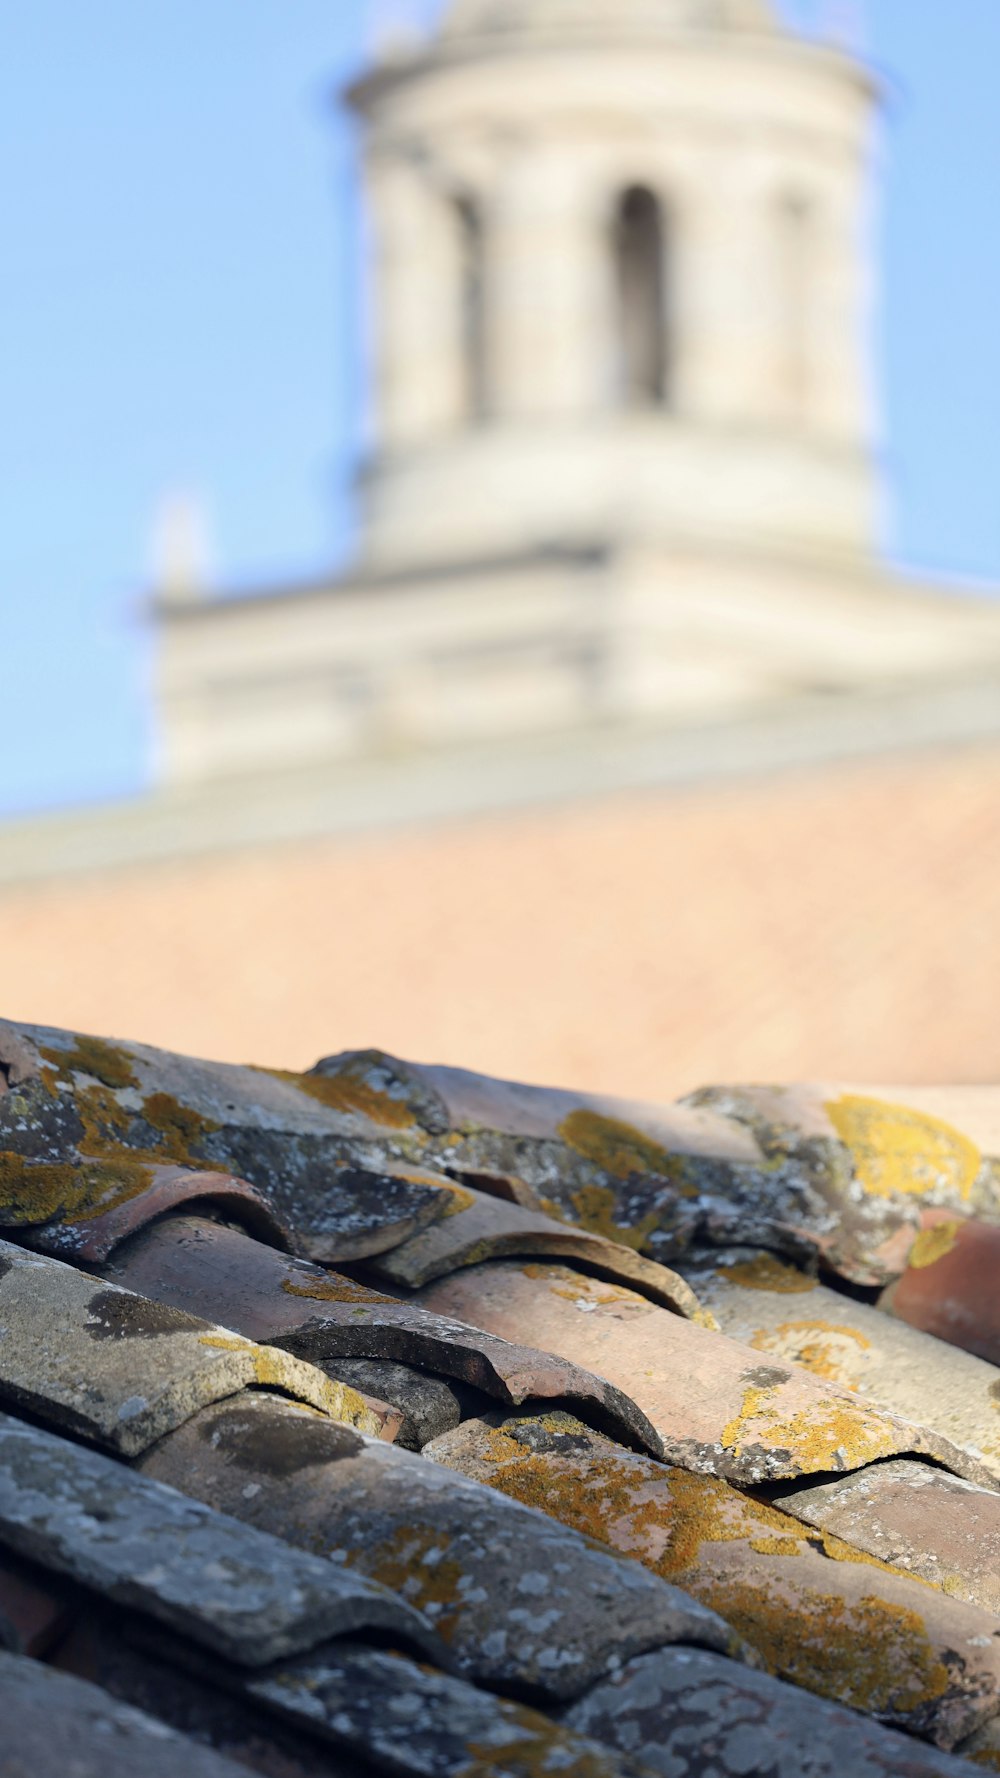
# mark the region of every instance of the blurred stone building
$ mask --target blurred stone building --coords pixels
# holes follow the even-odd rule
[[[361,541],[355,569],[341,580],[211,597],[175,551],[158,587],[161,773],[143,800],[10,826],[2,836],[0,915],[19,938],[3,993],[6,1011],[227,1055],[305,1063],[322,1050],[365,1043],[537,1078],[660,1094],[723,1076],[835,1073],[976,1079],[997,1070],[1000,1005],[989,980],[1000,841],[1000,607],[893,577],[879,561],[878,427],[868,355],[873,289],[868,210],[877,94],[870,74],[847,54],[782,30],[768,0],[453,0],[433,41],[388,53],[347,95],[360,118],[375,261],[373,447],[360,475]]]

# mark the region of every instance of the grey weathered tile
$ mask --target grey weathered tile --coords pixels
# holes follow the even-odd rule
[[[0,1098],[0,1226],[59,1228],[105,1217],[148,1192],[155,1167],[172,1165],[232,1174],[256,1187],[299,1251],[322,1260],[356,1258],[394,1244],[447,1211],[455,1193],[451,1180],[437,1177],[423,1161],[424,1136],[403,1105],[354,1083],[195,1060],[139,1044],[122,1045],[59,1030],[7,1025],[2,1039],[18,1048],[18,1082]]]
[[[636,1658],[565,1712],[565,1723],[615,1748],[661,1778],[972,1778],[973,1769],[965,1760],[917,1743],[843,1708],[702,1649],[669,1648]]]
[[[331,1635],[382,1629],[438,1652],[428,1628],[406,1603],[362,1574],[344,1569],[226,1516],[107,1457],[0,1414],[0,1541],[20,1554],[118,1603],[142,1611],[235,1661],[255,1667],[312,1647]]]
[[[458,1426],[463,1412],[458,1393],[445,1382],[408,1366],[384,1359],[359,1359],[341,1358],[330,1360],[324,1367],[328,1374],[371,1397],[376,1396],[398,1409],[402,1417],[395,1441],[405,1448],[419,1451],[428,1441]]]
[[[162,1722],[110,1697],[96,1686],[23,1657],[0,1652],[0,1766],[6,1778],[43,1778],[59,1772],[69,1778],[172,1778],[241,1778],[246,1768],[172,1730]]]
[[[611,1778],[631,1768],[631,1761],[528,1707],[507,1701],[393,1653],[343,1643],[305,1657],[247,1683],[246,1692],[297,1721],[305,1719],[338,1747],[362,1755],[388,1771],[423,1778],[464,1778],[470,1772],[550,1775],[554,1778]]]
[[[356,1393],[281,1350],[259,1346],[237,1334],[78,1271],[60,1261],[27,1252],[9,1242],[0,1242],[0,1401],[27,1407],[44,1419],[130,1456],[138,1453],[210,1401],[228,1397],[250,1384],[271,1384],[333,1416],[351,1421],[378,1435],[383,1417]]]
[[[409,1452],[370,1440],[300,1411],[276,1397],[246,1395],[241,1402],[208,1408],[145,1455],[144,1472],[185,1489],[220,1509],[325,1555],[346,1570],[376,1579],[416,1607],[444,1638],[464,1674],[496,1688],[528,1688],[555,1697],[573,1697],[617,1659],[672,1640],[693,1640],[730,1651],[739,1641],[715,1613],[626,1559],[587,1544],[577,1533]]]

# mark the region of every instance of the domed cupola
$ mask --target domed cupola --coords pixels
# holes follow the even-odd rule
[[[777,23],[770,0],[454,0],[442,28],[443,37],[525,34],[535,37],[556,33],[613,31],[617,37],[632,31],[707,31],[729,29],[755,32],[776,30]]]
[[[625,536],[656,549],[694,538],[707,548],[825,551],[867,558],[874,539],[877,487],[866,343],[869,286],[865,248],[868,140],[876,90],[865,68],[844,53],[783,26],[774,0],[453,0],[421,51],[379,67],[352,94],[365,124],[376,294],[376,438],[364,481],[366,559],[381,566],[496,556]]]

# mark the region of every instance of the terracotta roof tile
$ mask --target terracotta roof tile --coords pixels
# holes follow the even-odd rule
[[[657,1433],[658,1453],[691,1468],[750,1486],[796,1476],[855,1469],[896,1455],[919,1453],[974,1479],[988,1480],[975,1458],[931,1432],[892,1415],[794,1364],[768,1359],[753,1348],[660,1309],[623,1287],[596,1281],[563,1267],[517,1262],[491,1262],[456,1274],[419,1294],[421,1303],[505,1336],[516,1327],[543,1348],[565,1354],[570,1350],[631,1394]]]
[[[1000,1306],[996,1285],[1000,1260],[1000,1225],[944,1215],[925,1219],[921,1241],[904,1272],[883,1292],[879,1306],[913,1326],[996,1364],[1000,1363]]]
[[[869,1302],[855,1298],[763,1250],[747,1248],[698,1253],[679,1263],[701,1302],[712,1311],[723,1331],[761,1354],[763,1360],[794,1361],[817,1376],[907,1420],[919,1422],[976,1457],[992,1474],[1000,1479],[1000,1380],[995,1366],[899,1320]]]
[[[24,1733],[12,1756],[30,1768],[50,1695],[55,1749],[79,1726],[80,1771],[127,1704],[147,1711],[121,1730],[123,1747],[158,1733],[179,1770],[255,1770],[281,1778],[379,1770],[439,1778],[484,1774],[764,1774],[830,1773],[957,1774],[1000,1748],[1000,1488],[1000,1374],[989,1360],[993,1239],[1000,1225],[1000,1100],[832,1087],[714,1088],[666,1108],[528,1088],[360,1051],[326,1059],[306,1076],[221,1065],[58,1031],[0,1026],[0,1590],[0,1694],[23,1695]]]
[[[630,1396],[605,1379],[560,1356],[495,1337],[464,1322],[433,1314],[413,1303],[392,1299],[341,1274],[283,1256],[236,1230],[215,1226],[203,1219],[180,1217],[156,1224],[114,1257],[113,1276],[157,1299],[196,1312],[211,1309],[241,1333],[295,1353],[337,1374],[343,1358],[392,1359],[474,1387],[512,1407],[532,1398],[571,1402],[579,1414],[630,1442],[656,1446],[656,1433]]]

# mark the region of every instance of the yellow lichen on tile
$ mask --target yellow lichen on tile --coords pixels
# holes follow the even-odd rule
[[[750,1342],[754,1349],[798,1363],[819,1377],[852,1389],[858,1388],[857,1368],[872,1344],[866,1337],[848,1325],[816,1319],[788,1321],[776,1327],[757,1330]]]
[[[406,1183],[425,1186],[440,1192],[446,1201],[441,1217],[446,1219],[472,1208],[476,1201],[472,1193],[468,1189],[444,1176],[407,1172],[399,1175]]]
[[[0,1221],[16,1226],[41,1224],[58,1217],[74,1221],[88,1220],[112,1210],[144,1191],[152,1179],[150,1169],[140,1158],[119,1152],[103,1162],[51,1163],[31,1161],[7,1150],[0,1152]]]
[[[724,1480],[635,1459],[610,1451],[565,1459],[556,1452],[535,1452],[502,1429],[487,1432],[482,1453],[490,1486],[643,1563],[666,1580],[679,1581],[696,1593],[700,1555],[706,1544],[769,1539],[773,1554],[802,1554],[816,1536],[767,1503],[751,1501]],[[563,1429],[553,1419],[553,1430]]]
[[[198,1343],[203,1346],[231,1352],[252,1352],[254,1343],[243,1336],[222,1329],[216,1329],[200,1335]]]
[[[126,1048],[96,1037],[76,1035],[70,1048],[40,1047],[39,1053],[49,1062],[59,1078],[67,1078],[72,1071],[87,1074],[113,1090],[139,1085],[132,1065],[134,1059]]]
[[[752,1538],[749,1547],[758,1554],[785,1556],[796,1556],[802,1553],[801,1541],[794,1537],[772,1535]]]
[[[811,1408],[785,1417],[773,1404],[776,1385],[747,1385],[739,1414],[724,1427],[720,1442],[724,1450],[732,1450],[738,1457],[754,1446],[773,1451],[789,1451],[791,1460],[789,1473],[808,1473],[826,1470],[848,1471],[897,1453],[898,1445],[893,1427],[868,1407],[835,1397],[819,1398]]]
[[[899,1716],[923,1708],[944,1696],[949,1687],[949,1672],[935,1649],[918,1612],[870,1594],[853,1605],[839,1596],[808,1589],[793,1600],[754,1582],[726,1578],[706,1585],[699,1595],[747,1639],[775,1675],[867,1714]]]
[[[937,1187],[967,1203],[982,1161],[979,1150],[969,1138],[944,1121],[914,1109],[848,1093],[824,1106],[836,1133],[851,1152],[861,1187],[872,1197],[921,1196]]]
[[[719,1264],[716,1269],[718,1277],[743,1288],[778,1294],[793,1294],[808,1293],[816,1287],[817,1280],[782,1262],[769,1253],[762,1253],[751,1259],[730,1264]]]
[[[371,1122],[399,1130],[409,1130],[415,1127],[416,1120],[405,1102],[372,1086],[362,1077],[346,1072],[331,1076],[301,1073],[273,1068],[257,1070],[289,1084],[333,1111],[361,1115]]]
[[[190,1151],[194,1143],[219,1130],[221,1125],[186,1106],[169,1094],[158,1092],[146,1097],[142,1103],[141,1117],[163,1137],[163,1146],[155,1152],[183,1164],[190,1159]]]
[[[347,1567],[357,1568],[403,1598],[423,1614],[447,1643],[458,1625],[462,1604],[462,1584],[464,1576],[462,1565],[448,1554],[448,1541],[445,1533],[431,1526],[401,1526],[386,1541],[350,1551],[346,1558]]]
[[[527,1707],[505,1701],[503,1707],[505,1726],[516,1725],[523,1728],[523,1738],[505,1739],[502,1745],[471,1742],[467,1744],[468,1763],[458,1768],[453,1778],[489,1778],[495,1774],[509,1774],[511,1778],[584,1778],[613,1778],[620,1769],[619,1763],[610,1752],[576,1750],[570,1755],[562,1730]]]
[[[376,1292],[345,1277],[333,1276],[325,1279],[311,1279],[300,1284],[289,1278],[282,1280],[281,1289],[290,1296],[317,1301],[346,1302],[359,1305],[392,1303],[397,1300],[387,1295]]]
[[[558,1127],[558,1135],[576,1152],[617,1178],[624,1179],[637,1174],[653,1174],[670,1179],[677,1179],[681,1165],[679,1157],[672,1155],[659,1143],[631,1124],[583,1108],[568,1114]]]
[[[947,1219],[921,1230],[917,1235],[908,1255],[907,1265],[912,1268],[924,1269],[934,1264],[955,1248],[963,1224],[961,1219]]]
[[[358,1391],[346,1383],[329,1377],[313,1367],[309,1374],[313,1398],[312,1405],[339,1423],[346,1424],[360,1432],[376,1438],[380,1436],[383,1423]],[[290,1384],[288,1356],[280,1350],[263,1344],[253,1346],[255,1381],[259,1387],[288,1393],[298,1400],[300,1392],[293,1379]]]
[[[573,1191],[569,1197],[574,1213],[570,1218],[565,1208],[554,1200],[543,1197],[540,1201],[541,1209],[556,1219],[569,1222],[591,1233],[639,1251],[648,1237],[658,1226],[660,1220],[656,1212],[649,1212],[635,1225],[623,1225],[617,1220],[618,1202],[615,1192],[607,1187],[591,1184]]]
[[[649,1307],[648,1301],[628,1287],[605,1280],[600,1280],[583,1273],[577,1274],[553,1261],[526,1261],[519,1268],[525,1277],[548,1281],[553,1294],[571,1302],[600,1308],[624,1304],[642,1311]]]

